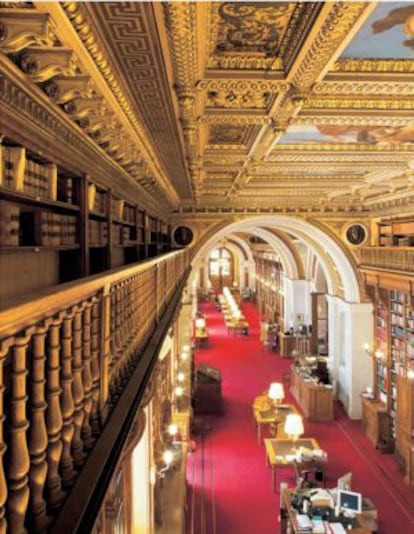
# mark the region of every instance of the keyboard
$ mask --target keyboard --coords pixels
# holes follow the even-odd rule
[[[346,531],[344,527],[341,523],[337,522],[335,523],[329,523],[329,528],[328,532],[331,534],[346,534]]]

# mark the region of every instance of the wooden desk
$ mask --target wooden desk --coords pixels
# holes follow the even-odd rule
[[[298,525],[295,511],[292,507],[292,497],[295,492],[294,490],[284,489],[281,495],[280,531],[280,534],[299,534]],[[362,514],[357,515],[355,520],[356,526],[345,532],[352,534],[370,534],[374,532],[369,525],[369,520],[367,523],[365,514],[363,510]],[[300,494],[306,494],[306,490],[301,490]]]
[[[288,439],[275,439],[264,439],[264,441],[266,452],[266,465],[271,468],[272,474],[272,488],[275,492],[276,484],[276,469],[281,468],[292,467],[296,456],[296,452],[301,446],[312,450],[321,448],[315,438],[301,438],[296,440]]]
[[[195,332],[195,337],[196,345],[199,346],[203,345],[203,344],[207,345],[209,336],[206,328],[201,328],[203,329],[196,329]]]
[[[261,409],[253,407],[253,413],[257,430],[257,439],[259,444],[262,443],[262,424],[268,424],[277,423],[282,425],[287,415],[293,413],[298,413],[298,411],[293,404],[282,404],[276,407],[272,407],[270,402],[269,407],[265,409]]]
[[[245,320],[243,319],[235,321],[234,320],[226,321],[228,336],[231,330],[233,331],[233,335],[236,335],[237,333],[242,334],[248,334],[249,323]]]
[[[302,409],[306,418],[316,421],[326,421],[334,419],[333,410],[333,391],[332,387],[329,388],[322,385],[315,384],[314,380],[308,380],[300,374],[295,366],[292,366],[291,375],[291,391]]]

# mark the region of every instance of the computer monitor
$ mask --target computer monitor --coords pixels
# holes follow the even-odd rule
[[[352,476],[352,472],[348,472],[337,479],[337,489],[342,490],[351,490]]]
[[[349,491],[341,490],[337,490],[337,508],[349,516],[351,516],[362,513],[362,495],[359,493]]]

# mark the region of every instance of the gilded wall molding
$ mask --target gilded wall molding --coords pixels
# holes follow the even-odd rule
[[[384,152],[384,147],[381,145],[374,145],[362,143],[358,144],[320,144],[307,145],[305,144],[287,145],[275,145],[273,148],[273,152],[282,151],[282,150],[287,152],[292,151],[315,152],[313,151],[328,152]],[[414,145],[404,145],[387,145],[387,152],[410,152],[414,153]]]

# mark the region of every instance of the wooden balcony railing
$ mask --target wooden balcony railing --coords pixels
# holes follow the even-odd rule
[[[95,445],[99,441],[109,416],[116,406],[164,312],[183,280],[189,261],[188,251],[179,251],[146,263],[115,271],[56,288],[33,300],[19,304],[0,313],[0,471],[0,533],[45,532],[67,497]]]
[[[414,247],[364,247],[359,250],[361,268],[377,268],[407,272],[411,273],[414,272]]]

